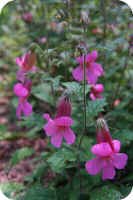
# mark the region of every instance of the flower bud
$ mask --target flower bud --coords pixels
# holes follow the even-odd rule
[[[105,142],[109,143],[113,151],[114,149],[114,148],[111,135],[107,124],[105,120],[103,119],[105,118],[98,118],[97,123],[96,121],[97,131],[97,142],[100,143]]]
[[[36,54],[34,52],[30,52],[26,54],[25,57],[24,61],[24,65],[26,69],[29,69],[36,64]]]
[[[89,13],[86,11],[81,11],[81,16],[80,21],[85,24],[88,25],[90,22]]]
[[[57,110],[56,119],[57,117],[66,116],[71,116],[71,109],[72,111],[70,99],[68,95],[66,93],[64,96],[59,99],[57,106]]]
[[[33,21],[33,17],[31,13],[29,12],[27,12],[23,14],[22,17],[22,18],[25,22],[30,23]]]

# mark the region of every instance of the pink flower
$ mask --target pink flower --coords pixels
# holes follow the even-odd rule
[[[98,98],[102,98],[101,92],[102,93],[104,91],[104,87],[103,84],[95,84],[97,85],[92,85],[90,94],[90,98],[93,100],[100,99]]]
[[[44,114],[44,118],[48,121],[46,125],[44,125],[44,130],[46,134],[46,135],[51,137],[51,145],[52,143],[55,147],[60,148],[64,137],[66,143],[70,145],[74,143],[76,138],[74,133],[70,127],[73,123],[73,121],[70,116],[71,112],[70,103],[66,97],[62,97],[64,98],[61,98],[58,104],[57,109],[57,114],[55,118],[56,119],[51,119],[49,115],[50,114]]]
[[[21,57],[17,57],[16,59],[16,63],[19,67],[20,68],[17,73],[17,80],[19,80],[23,82],[24,82],[25,77],[28,72],[36,72],[37,68],[35,65],[36,63],[36,54],[32,52],[29,52],[25,54]]]
[[[115,176],[115,169],[124,169],[127,163],[128,157],[125,153],[119,153],[120,151],[120,141],[116,140],[112,140],[108,127],[104,119],[100,118],[97,121],[97,138],[98,144],[93,145],[91,149],[91,151],[96,157],[91,160],[87,161],[85,166],[88,173],[92,175],[95,175],[99,173],[100,172],[102,172],[102,179],[104,180],[109,179],[113,179]]]
[[[14,92],[17,97],[18,95],[18,108],[17,106],[16,114],[19,120],[21,117],[23,113],[25,117],[26,115],[27,117],[31,115],[32,113],[32,106],[27,100],[30,94],[31,86],[31,81],[27,80],[26,80],[24,84],[20,83],[15,84],[14,88]]]
[[[26,22],[31,23],[33,21],[33,17],[31,13],[29,12],[27,12],[22,15],[22,19]]]
[[[98,77],[102,76],[104,72],[102,66],[98,63],[95,62],[98,56],[98,55],[97,51],[92,51],[91,53],[86,55],[85,57],[86,73],[86,79],[89,85],[90,84],[95,84],[97,81]],[[73,70],[72,74],[74,79],[78,81],[82,81],[83,79],[83,71],[84,57],[82,56],[78,57],[76,59],[79,64],[79,66],[75,69]]]
[[[115,172],[115,168],[117,169],[121,169],[125,168],[127,161],[128,158],[126,154],[124,153],[119,153],[120,149],[120,141],[116,140],[111,141],[113,142],[114,148],[114,152],[112,149],[109,144],[110,143],[105,142],[99,143],[101,144],[97,144],[93,146],[92,145],[91,151],[96,157],[91,160],[87,162],[85,166],[88,173],[92,175],[96,175],[98,173],[102,171],[102,179],[104,180],[109,179],[113,179],[116,173]]]
[[[66,94],[66,96],[61,97],[58,102],[57,107],[57,111],[56,118],[62,116],[71,116],[72,108],[71,107],[71,103],[69,98]]]

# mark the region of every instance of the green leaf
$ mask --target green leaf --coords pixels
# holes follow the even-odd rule
[[[81,145],[80,155],[81,161],[85,161],[91,159],[93,156],[90,150],[92,145],[93,141],[92,139],[86,136],[84,136],[82,140]],[[79,144],[79,139],[82,137],[78,137],[77,140],[77,144]]]
[[[47,173],[47,167],[46,163],[41,162],[36,166],[36,170],[35,168],[33,172],[31,175],[25,177],[25,181],[30,182],[37,181],[35,180],[40,180],[44,175],[45,174]]]
[[[22,148],[18,150],[15,151],[15,153],[13,153],[11,160],[10,160],[12,165],[16,165],[18,163],[22,160],[30,156],[34,153],[34,150],[31,148],[26,147]]]
[[[83,85],[82,85],[77,82],[71,81],[73,82],[65,82],[61,84],[66,87],[68,91],[68,93],[72,94],[76,94],[77,96],[81,96],[83,93]],[[90,87],[88,84],[86,87],[86,93],[88,93],[90,89]]]
[[[121,193],[118,191],[108,186],[103,186],[103,187],[96,189],[90,193],[90,200],[120,200],[121,198]]]
[[[33,87],[32,92],[33,95],[39,99],[51,104],[52,106],[53,104],[53,98],[51,94],[51,88],[50,84],[44,83],[42,84],[41,84],[37,86]]]
[[[54,189],[49,188],[47,189],[38,184],[39,185],[35,185],[29,189],[28,190],[25,195],[22,199],[23,200],[53,200],[51,199],[55,200],[57,199],[56,197],[56,193]]]
[[[119,131],[114,133],[113,136],[113,138],[117,139],[121,141],[123,145],[126,145],[133,141],[133,131],[126,129],[128,130],[124,129],[126,130],[119,130]]]
[[[18,193],[24,190],[24,186],[22,184],[13,182],[5,182],[7,183],[2,183],[0,184],[0,188],[2,191],[7,197],[12,198],[12,196],[11,195],[15,193]]]
[[[54,172],[61,173],[64,168],[69,167],[69,163],[66,161],[73,162],[76,160],[76,153],[75,155],[74,151],[64,148],[60,150],[55,153],[49,158],[48,159],[47,161],[51,167],[51,168]]]
[[[65,82],[61,84],[66,87],[69,93],[76,93],[80,92],[81,88],[81,85],[79,83],[72,81],[74,82]]]
[[[104,110],[104,106],[108,105],[107,104],[106,100],[104,98],[102,99],[97,99],[94,101],[88,101],[87,106],[87,114],[90,118],[90,116],[93,117],[97,116],[99,112],[105,111]]]

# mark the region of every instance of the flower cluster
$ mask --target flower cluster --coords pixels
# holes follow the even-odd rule
[[[115,175],[115,168],[118,169],[122,169],[125,167],[128,158],[126,154],[122,153],[119,153],[120,149],[120,141],[116,140],[113,140],[111,136],[107,125],[104,119],[100,118],[97,122],[97,144],[93,145],[91,149],[91,152],[96,156],[93,160],[87,161],[85,166],[88,173],[92,175],[96,175],[98,173],[102,171],[102,179],[104,180],[109,179],[113,179]],[[74,69],[72,73],[74,79],[79,82],[84,80],[85,79],[89,85],[91,85],[90,95],[90,99],[92,100],[96,100],[97,99],[102,98],[102,94],[104,90],[104,88],[103,84],[97,84],[97,82],[98,78],[104,74],[104,70],[100,64],[96,62],[98,55],[97,51],[92,51],[92,52],[86,55],[86,56],[82,55],[82,56],[76,58],[76,62],[80,65]],[[84,76],[84,66],[85,67],[85,78]]]
[[[96,157],[86,162],[85,167],[87,171],[90,175],[95,175],[100,172],[102,172],[102,179],[104,180],[109,179],[113,179],[115,176],[115,169],[123,169],[127,162],[128,156],[124,153],[120,153],[120,141],[112,139],[110,132],[106,123],[102,117],[97,120],[97,144],[92,146],[91,151]],[[65,94],[59,99],[56,110],[56,115],[52,119],[48,113],[43,114],[43,118],[47,121],[43,128],[46,135],[50,137],[51,144],[56,148],[60,148],[64,139],[68,145],[72,145],[76,141],[76,136],[71,127],[73,124],[73,120],[71,116],[72,110],[70,99],[68,95],[69,94]],[[32,111],[32,105],[28,102],[28,98],[30,95],[32,83],[27,77],[28,74],[32,72],[36,72],[37,69],[36,64],[36,54],[32,52],[28,52],[21,57],[16,58],[16,62],[19,67],[17,74],[17,79],[20,83],[16,83],[14,87],[14,92],[17,97],[18,95],[18,105],[16,113],[17,117],[20,119],[22,115],[27,116],[31,115]],[[76,81],[86,81],[91,86],[90,95],[90,99],[94,100],[102,98],[102,94],[104,90],[103,84],[97,83],[99,77],[100,77],[104,74],[104,70],[100,64],[96,62],[99,54],[95,50],[85,56],[83,55],[76,58],[77,63],[78,61],[79,66],[74,69],[72,73],[73,76]]]
[[[98,57],[98,52],[95,50],[90,53],[88,53],[85,57],[85,62],[84,59],[84,55],[81,56],[76,58],[76,60],[79,65],[79,66],[74,69],[72,73],[74,79],[80,82],[81,81],[83,81],[84,77],[84,64],[85,66],[85,73],[86,71],[85,77],[86,75],[85,79],[86,79],[88,84],[91,85],[91,91],[90,96],[91,100],[94,100],[98,98],[102,98],[101,92],[102,93],[104,89],[104,88],[102,84],[96,84],[99,77],[103,75],[104,73],[104,71],[101,65],[102,64],[97,63],[96,60]]]
[[[16,63],[19,67],[19,70],[17,72],[17,77],[16,77],[19,82],[14,85],[14,92],[15,94],[18,98],[18,105],[16,110],[16,114],[19,120],[21,118],[22,114],[25,116],[30,116],[32,113],[32,105],[28,102],[28,98],[30,95],[32,84],[31,79],[30,81],[27,77],[28,73],[32,72],[36,72],[37,68],[35,65],[36,63],[36,54],[32,52],[28,52],[21,57],[17,57],[16,59]]]

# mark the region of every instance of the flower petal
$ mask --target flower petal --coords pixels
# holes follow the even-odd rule
[[[63,135],[59,133],[57,133],[51,136],[51,145],[52,143],[55,147],[60,148],[60,147],[62,143]]]
[[[84,62],[83,57],[84,56],[78,56],[80,57],[76,57],[77,64],[78,63],[81,65],[83,65],[83,60]]]
[[[121,144],[119,140],[115,140],[111,141],[113,142],[115,152],[117,153],[121,150],[120,149]]]
[[[107,165],[107,166],[103,168],[102,173],[102,178],[103,180],[110,179],[114,179],[115,173],[116,175],[114,167],[110,164]]]
[[[78,66],[80,67],[75,68],[72,72],[73,78],[78,81],[82,81],[83,79],[83,71],[82,67]]]
[[[96,83],[98,78],[96,74],[95,76],[94,69],[89,67],[90,68],[86,68],[86,77],[88,84],[95,84]]]
[[[54,120],[50,119],[47,124],[44,125],[43,129],[44,129],[47,136],[51,136],[57,133],[57,128],[55,124]]]
[[[23,70],[18,70],[16,76],[17,80],[18,80],[22,82],[24,82],[26,74]]]
[[[90,68],[94,68],[93,69],[94,74],[98,77],[103,75],[104,71],[101,65],[102,64],[100,64],[93,62],[92,64],[91,62]]]
[[[64,136],[65,139],[67,144],[73,144],[75,141],[75,137],[76,139],[74,132],[69,128],[67,128],[64,132],[63,136]]]
[[[15,84],[14,88],[14,92],[17,96],[24,97],[28,95],[28,90],[22,85],[24,84],[18,83],[16,84]]]
[[[22,67],[22,58],[21,57],[17,57],[16,60],[16,64],[20,67]]]
[[[93,154],[104,157],[105,156],[110,156],[108,155],[112,154],[112,150],[109,144],[105,142],[99,144],[97,144],[93,146],[92,145],[91,151]]]
[[[95,174],[99,173],[102,168],[102,163],[100,159],[101,158],[95,158],[91,160],[87,162],[86,161],[85,167],[87,172],[92,175],[97,175]]]
[[[43,114],[43,118],[47,120],[47,121],[51,119],[49,114],[48,113],[44,113],[46,114]]]
[[[20,119],[22,114],[22,107],[20,103],[19,103],[16,110],[16,115],[18,119]]]
[[[91,92],[90,95],[90,99],[94,101],[95,99],[96,101],[96,95],[95,97],[94,93]]]
[[[95,50],[90,53],[86,55],[86,63],[94,62],[97,58],[98,56],[98,52]]]
[[[73,124],[73,120],[69,117],[57,117],[59,118],[55,118],[54,120],[57,126],[63,126],[68,127],[72,125]]]
[[[32,66],[31,70],[30,71],[34,73],[37,71],[37,67],[36,66]]]
[[[118,169],[122,169],[126,166],[128,158],[128,156],[124,153],[117,153],[113,155],[113,162],[114,166]]]
[[[23,112],[25,116],[30,116],[32,113],[32,105],[27,101],[26,100],[23,104]]]

